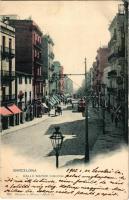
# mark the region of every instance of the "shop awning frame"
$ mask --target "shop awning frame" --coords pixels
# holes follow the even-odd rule
[[[9,110],[14,114],[18,114],[22,112],[14,103],[13,105],[9,106],[8,107]]]
[[[3,106],[1,107],[0,108],[0,115],[5,117],[6,116],[14,115],[13,114],[13,113],[5,107]]]

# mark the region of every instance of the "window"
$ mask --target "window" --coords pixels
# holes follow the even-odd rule
[[[12,39],[9,39],[9,49],[11,52],[12,46]]]
[[[2,42],[3,52],[5,48],[5,36],[2,36]]]
[[[34,38],[33,40],[34,42],[35,45],[35,32],[33,36]]]
[[[27,77],[25,75],[25,84],[27,84]]]
[[[30,90],[29,94],[30,100],[31,98],[31,92]]]
[[[9,70],[11,73],[12,69],[12,59],[9,59]]]
[[[25,105],[27,101],[27,92],[25,92]]]
[[[29,84],[31,84],[31,77],[29,77]]]
[[[19,77],[19,84],[22,84],[22,77]]]

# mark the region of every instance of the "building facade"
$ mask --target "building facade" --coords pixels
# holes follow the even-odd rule
[[[45,87],[45,96],[49,96],[52,95],[53,85],[53,81],[54,81],[52,76],[53,74],[54,68],[53,63],[54,57],[53,48],[54,44],[53,41],[49,35],[44,35],[42,38],[42,50],[43,54],[42,52],[43,66],[43,72]]]
[[[124,103],[125,85],[125,79],[124,75],[125,67],[125,41],[124,22],[124,12],[121,10],[119,10],[117,14],[114,18],[110,25],[109,29],[111,37],[110,41],[108,45],[108,46],[110,50],[110,54],[108,58],[109,64],[111,68],[110,72],[108,72],[108,76],[110,84],[110,85],[107,89],[109,94],[110,100],[109,98],[110,104],[110,106],[113,107],[117,108],[119,107],[124,108]]]
[[[1,79],[1,105],[6,106],[11,103],[16,103],[15,88],[15,29],[10,26],[6,23],[2,22],[0,22],[0,40],[1,54],[0,61]]]
[[[0,21],[0,52],[1,50],[0,57],[0,73],[1,79],[0,98],[1,110],[0,114],[2,125],[1,129],[5,129],[12,125],[12,120],[14,120],[14,113],[10,111],[9,110],[9,106],[17,104],[16,98],[15,83],[15,29],[8,24],[8,23],[4,21]]]
[[[16,72],[17,77],[16,78],[16,84],[17,98],[17,102],[19,105],[22,101],[22,109],[23,109],[30,103],[32,103],[33,99],[33,92],[32,87],[33,89],[32,82],[32,75],[26,73],[20,72]]]
[[[92,88],[93,84],[93,68],[89,68],[91,69],[87,72],[87,82],[86,80],[87,85],[87,89],[90,91],[92,91],[93,87]]]
[[[34,21],[29,19],[25,20],[13,19],[9,19],[9,24],[15,28],[16,36],[16,70],[20,72],[31,74],[33,77],[33,98],[34,100],[38,99],[42,99],[43,93],[43,82],[42,65],[43,67],[42,58],[42,54],[41,56],[42,50],[41,42],[42,32],[38,26]]]
[[[18,72],[17,70],[16,75],[16,86],[17,102],[18,107],[24,112],[21,114],[20,121],[23,122],[26,120],[28,121],[30,117],[30,108],[32,108],[33,94],[32,75],[30,74],[25,73],[21,72]],[[32,114],[33,117],[33,112]],[[33,109],[31,110],[33,111]],[[32,120],[32,117],[31,118]]]
[[[104,69],[108,66],[108,62],[109,48],[105,46],[106,47],[100,47],[97,51],[96,61],[93,64],[93,88],[94,92],[97,96],[101,93],[103,92],[101,91],[102,89],[103,82],[102,82],[104,71]]]
[[[59,80],[59,94],[63,95],[64,93],[64,67],[62,66],[60,66],[60,70],[59,75],[60,79]]]
[[[64,95],[66,95],[66,94],[70,96],[73,96],[73,82],[70,78],[66,77],[64,79]]]
[[[61,78],[60,75],[60,71],[61,65],[59,61],[54,61],[53,64],[54,70],[52,75],[53,81],[52,88],[52,92],[55,94],[59,94],[60,93],[60,89],[59,85],[60,79]]]

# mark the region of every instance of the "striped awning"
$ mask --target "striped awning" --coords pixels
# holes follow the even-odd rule
[[[0,107],[0,115],[4,116],[8,116],[14,114],[8,110],[8,109],[3,106],[4,107]]]
[[[17,114],[23,112],[14,104],[10,106],[8,106],[8,108],[13,114]]]

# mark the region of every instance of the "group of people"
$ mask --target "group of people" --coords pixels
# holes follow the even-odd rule
[[[111,113],[111,119],[112,123],[115,123],[115,126],[118,127],[118,123],[123,120],[122,112],[121,107],[119,104],[116,108],[114,107],[112,107],[108,105],[105,105],[105,101],[104,103],[105,109],[109,112]],[[98,98],[100,97],[96,95],[92,95],[91,98],[92,106],[94,109],[97,105],[98,108],[99,106],[103,107],[103,103],[102,98]]]
[[[119,106],[117,110],[114,106],[111,110],[111,119],[112,123],[115,122],[115,126],[118,127],[118,122],[122,120],[122,112]]]

